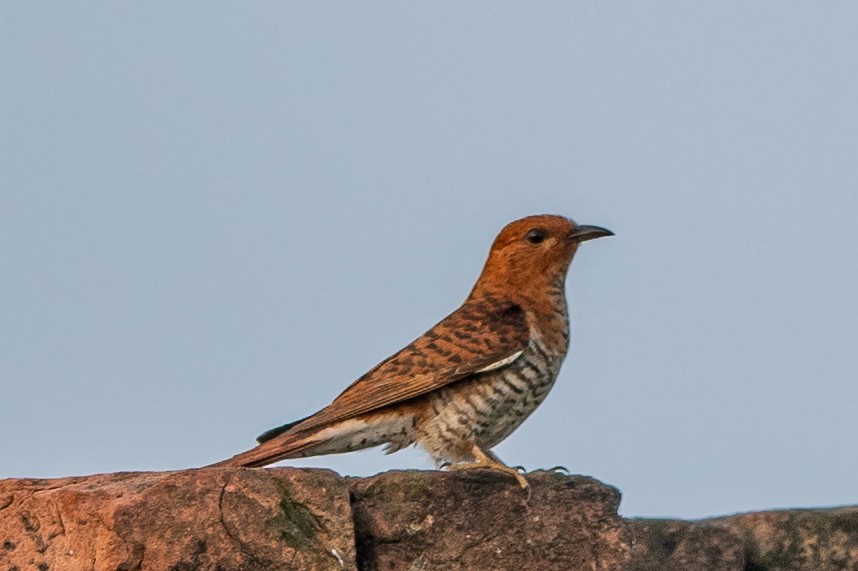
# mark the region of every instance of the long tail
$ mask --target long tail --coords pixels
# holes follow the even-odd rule
[[[282,434],[277,437],[266,440],[256,447],[236,455],[228,459],[210,465],[207,467],[262,467],[284,459],[307,456],[312,454],[311,449],[324,442],[319,440],[317,433],[303,434],[299,433],[295,434]]]
[[[409,435],[413,423],[411,417],[395,413],[380,414],[376,413],[337,422],[333,424],[302,429],[301,424],[305,419],[270,430],[259,437],[260,444],[254,448],[212,465],[222,467],[261,467],[285,459],[348,452],[386,444],[386,452],[392,452],[412,443]]]

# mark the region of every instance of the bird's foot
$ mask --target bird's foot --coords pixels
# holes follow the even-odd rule
[[[515,478],[521,488],[528,492],[528,499],[530,495],[530,486],[525,477],[516,467],[511,467],[500,464],[479,462],[461,463],[451,465],[447,468],[452,471],[475,469],[482,469],[491,470],[507,474]]]
[[[449,467],[450,470],[475,469],[483,468],[500,472],[513,476],[516,480],[521,488],[527,492],[527,501],[529,501],[531,496],[531,489],[529,484],[522,472],[524,471],[523,467],[511,467],[507,466],[495,455],[490,451],[483,451],[479,446],[474,445],[471,450],[471,455],[475,458],[473,462],[454,464]]]

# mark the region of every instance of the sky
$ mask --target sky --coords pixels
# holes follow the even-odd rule
[[[319,410],[365,371],[425,331],[461,303],[477,277],[493,237],[506,222],[529,214],[554,213],[610,228],[617,236],[583,245],[566,281],[572,321],[571,352],[547,401],[495,451],[508,463],[532,469],[562,465],[620,488],[623,515],[694,518],[761,509],[858,504],[858,263],[858,4],[852,1],[492,2],[65,2],[0,4],[0,200],[0,477],[54,477],[118,471],[174,470],[210,464],[251,446],[257,433]],[[282,463],[359,475],[433,465],[424,453],[411,449],[387,456],[376,450]]]

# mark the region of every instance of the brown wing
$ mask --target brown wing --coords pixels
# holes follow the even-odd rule
[[[362,376],[337,397],[331,405],[291,428],[290,432],[302,431],[349,418],[419,396],[470,375],[502,366],[514,360],[527,346],[530,335],[524,312],[518,305],[487,299],[479,301],[470,300],[415,341]]]

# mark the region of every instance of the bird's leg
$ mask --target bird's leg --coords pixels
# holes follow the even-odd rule
[[[514,477],[523,490],[527,490],[529,497],[530,493],[530,487],[525,477],[516,469],[503,464],[497,456],[490,452],[485,452],[478,445],[473,445],[471,452],[475,462],[467,463],[454,464],[449,467],[450,470],[477,469],[488,469],[497,471],[508,474]]]

